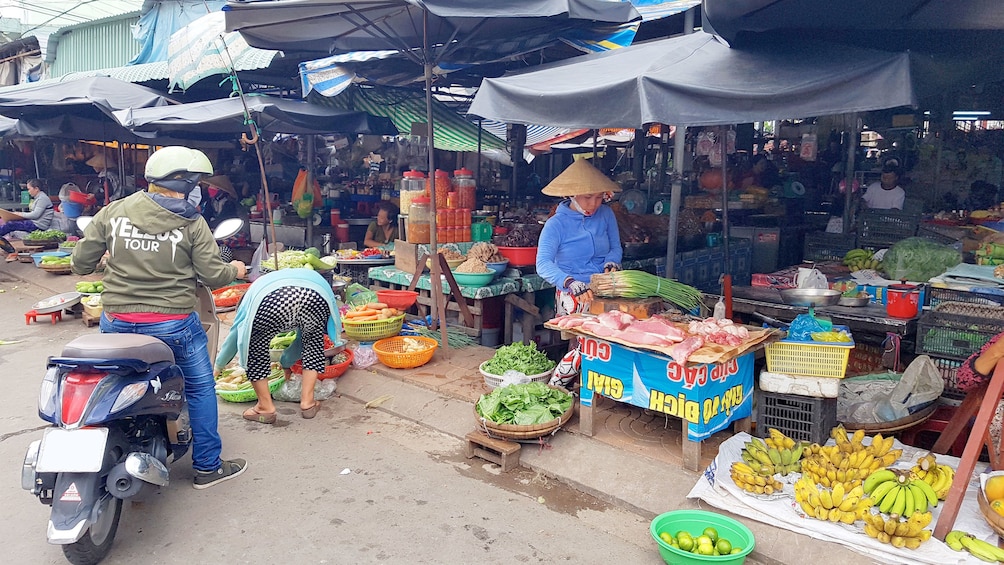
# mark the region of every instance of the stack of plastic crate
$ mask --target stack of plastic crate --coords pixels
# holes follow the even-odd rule
[[[899,241],[916,235],[918,230],[921,217],[920,213],[913,213],[894,210],[866,210],[860,214],[857,220],[858,247],[876,250],[890,247]]]
[[[956,371],[966,359],[983,347],[986,342],[999,333],[1004,332],[1004,294],[994,294],[988,292],[970,291],[932,287],[928,289],[928,305],[918,323],[916,353],[931,356],[946,382],[942,399],[957,405],[965,395],[957,388]]]

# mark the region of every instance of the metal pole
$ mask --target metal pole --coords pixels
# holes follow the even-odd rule
[[[312,134],[305,136],[306,147],[305,149],[306,171],[306,176],[307,188],[305,192],[313,195],[314,177],[314,161],[315,155],[314,138]],[[307,247],[314,247],[313,236],[313,207],[310,216],[306,219],[305,242]]]
[[[430,253],[432,258],[430,288],[433,301],[433,311],[439,319],[441,336],[441,344],[445,355],[449,357],[448,337],[446,321],[446,306],[443,294],[438,249],[436,214],[436,193],[434,132],[432,94],[432,80],[433,66],[429,56],[428,33],[428,11],[423,10],[423,56],[426,102],[426,109],[428,128],[428,150],[430,198],[430,207],[432,211],[430,219]],[[461,296],[457,300],[464,300]]]
[[[598,169],[603,170],[597,165],[598,150],[597,146],[598,142],[598,130],[593,128],[592,133],[592,165]]]
[[[675,259],[678,240],[678,222],[682,196],[683,169],[685,159],[684,154],[686,150],[686,127],[678,125],[675,132],[673,153],[674,171],[670,200],[670,217],[667,249],[666,278],[675,278]]]
[[[728,191],[727,146],[728,136],[732,126],[719,128],[722,134],[720,140],[721,148],[722,190],[722,223],[723,229],[722,238],[724,255],[723,262],[723,274],[730,275],[730,259],[728,205]]]
[[[477,151],[476,176],[475,187],[481,183],[482,165],[482,144],[483,140],[482,135],[483,131],[482,126],[483,119],[479,118],[478,123]]]
[[[855,165],[856,153],[860,138],[860,120],[857,113],[850,114],[851,119],[851,123],[847,146],[847,156],[845,174],[845,196],[843,220],[843,233],[846,234],[850,233],[853,220],[853,188]],[[861,191],[866,187],[860,187]]]

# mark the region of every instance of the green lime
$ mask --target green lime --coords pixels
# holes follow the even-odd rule
[[[694,539],[698,545],[714,545],[714,540],[709,536],[705,535],[701,535]]]
[[[668,544],[672,544],[673,540],[673,539],[672,535],[668,532],[662,532],[659,534],[659,538],[663,541]]]
[[[710,544],[699,544],[698,548],[696,553],[702,555],[713,555],[715,550],[714,546]]]
[[[731,543],[726,539],[722,538],[717,541],[716,546],[717,551],[721,554],[730,554],[733,548]]]
[[[709,537],[713,545],[718,539],[718,533],[716,529],[712,527],[708,527],[703,530],[703,535]]]
[[[675,537],[678,539],[684,538],[688,538],[692,539],[692,535],[688,532],[684,530],[681,530],[676,533]]]
[[[743,549],[741,548],[735,547],[731,550],[730,554],[737,554],[742,553]]]
[[[687,537],[676,537],[679,548],[683,551],[690,552],[695,546],[694,540],[688,535]]]

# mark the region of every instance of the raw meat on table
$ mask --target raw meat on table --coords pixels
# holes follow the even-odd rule
[[[622,330],[632,323],[636,321],[635,317],[629,314],[618,311],[607,311],[597,316],[597,320],[602,324],[614,330]]]
[[[669,353],[675,362],[681,365],[685,365],[689,356],[702,347],[705,343],[704,339],[698,336],[691,336],[680,343],[675,345],[670,349]]]
[[[664,318],[654,317],[643,320],[636,321],[631,324],[629,328],[660,336],[668,340],[675,342],[683,341],[687,336],[683,331]]]

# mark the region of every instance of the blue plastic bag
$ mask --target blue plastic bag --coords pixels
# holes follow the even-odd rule
[[[824,329],[814,317],[807,313],[798,315],[790,324],[787,337],[788,340],[801,341],[812,341],[811,333],[824,331]]]

